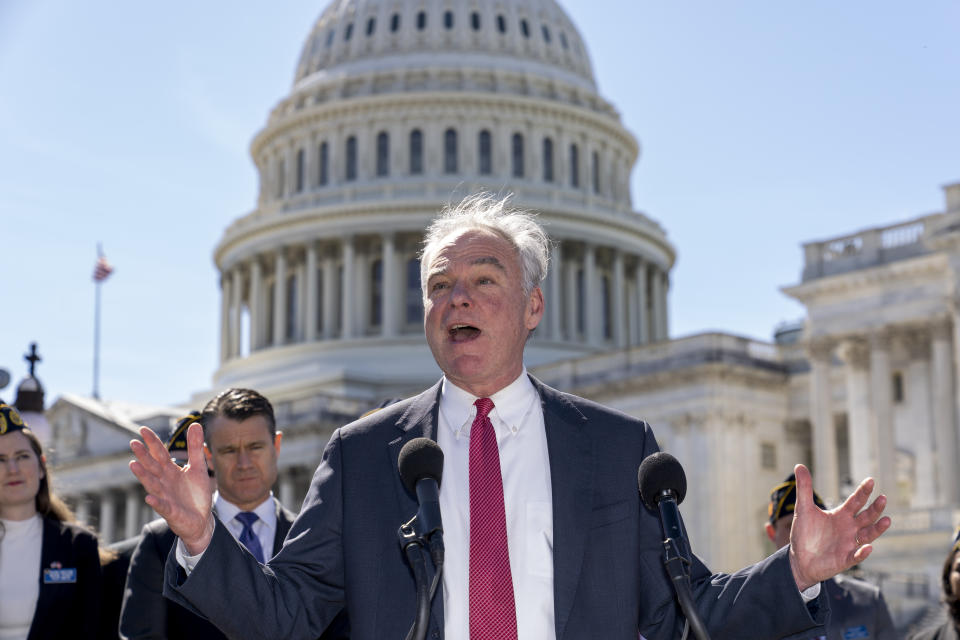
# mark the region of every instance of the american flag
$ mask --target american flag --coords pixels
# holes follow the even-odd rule
[[[96,282],[101,282],[107,279],[113,273],[113,268],[107,260],[105,256],[100,255],[96,261],[93,273],[93,280]]]

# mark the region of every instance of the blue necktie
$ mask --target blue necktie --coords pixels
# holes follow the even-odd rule
[[[253,525],[259,518],[255,512],[240,512],[234,517],[241,523],[243,528],[239,537],[239,541],[248,549],[262,565],[265,561],[262,547],[258,537],[253,530]]]

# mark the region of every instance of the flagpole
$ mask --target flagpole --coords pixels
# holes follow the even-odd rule
[[[99,362],[100,340],[100,322],[101,290],[102,280],[94,277],[95,285],[95,306],[94,339],[93,378],[93,388],[92,395],[94,399],[99,399]],[[98,259],[103,256],[102,247],[100,243],[97,244]]]

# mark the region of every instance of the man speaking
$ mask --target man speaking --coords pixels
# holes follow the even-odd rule
[[[650,427],[640,420],[543,385],[525,372],[522,348],[545,312],[540,284],[547,271],[549,239],[531,215],[506,209],[505,202],[478,195],[441,214],[428,228],[421,260],[426,340],[444,376],[433,388],[341,428],[331,436],[304,503],[280,553],[264,566],[254,562],[211,514],[200,428],[188,431],[189,465],[183,470],[170,461],[156,435],[142,427],[143,442],[133,441],[131,469],[147,490],[147,501],[180,537],[176,556],[167,560],[165,594],[204,616],[233,638],[316,638],[344,607],[348,611],[353,639],[404,639],[416,611],[416,584],[396,538],[397,527],[418,510],[415,497],[406,490],[397,469],[397,457],[405,442],[422,435],[438,442],[445,459],[439,499],[447,546],[441,593],[433,602],[428,638],[483,640],[604,638],[629,640],[679,637],[684,623],[660,559],[663,549],[659,518],[641,504],[636,483],[638,466],[658,448]],[[864,559],[872,550],[870,543],[889,527],[882,495],[864,510],[874,483],[867,479],[841,507],[827,513],[813,505],[810,473],[797,465],[798,497],[790,544],[763,561],[730,575],[713,574],[696,558],[691,569],[694,597],[701,617],[714,638],[779,638],[823,626],[830,606],[819,592],[819,582]]]

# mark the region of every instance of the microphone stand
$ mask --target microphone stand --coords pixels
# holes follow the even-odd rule
[[[665,499],[658,502],[667,537],[664,541],[664,565],[674,587],[681,609],[695,636],[699,640],[710,640],[710,636],[703,622],[700,618],[693,599],[690,581],[689,568],[691,561],[682,536],[679,521],[673,522],[673,518],[663,506]]]
[[[399,542],[413,571],[416,586],[417,598],[417,610],[414,622],[405,640],[424,640],[429,626],[430,605],[437,585],[442,567],[442,559],[437,569],[432,585],[429,584],[424,551],[424,538],[416,532],[416,517],[401,525],[398,531]]]

